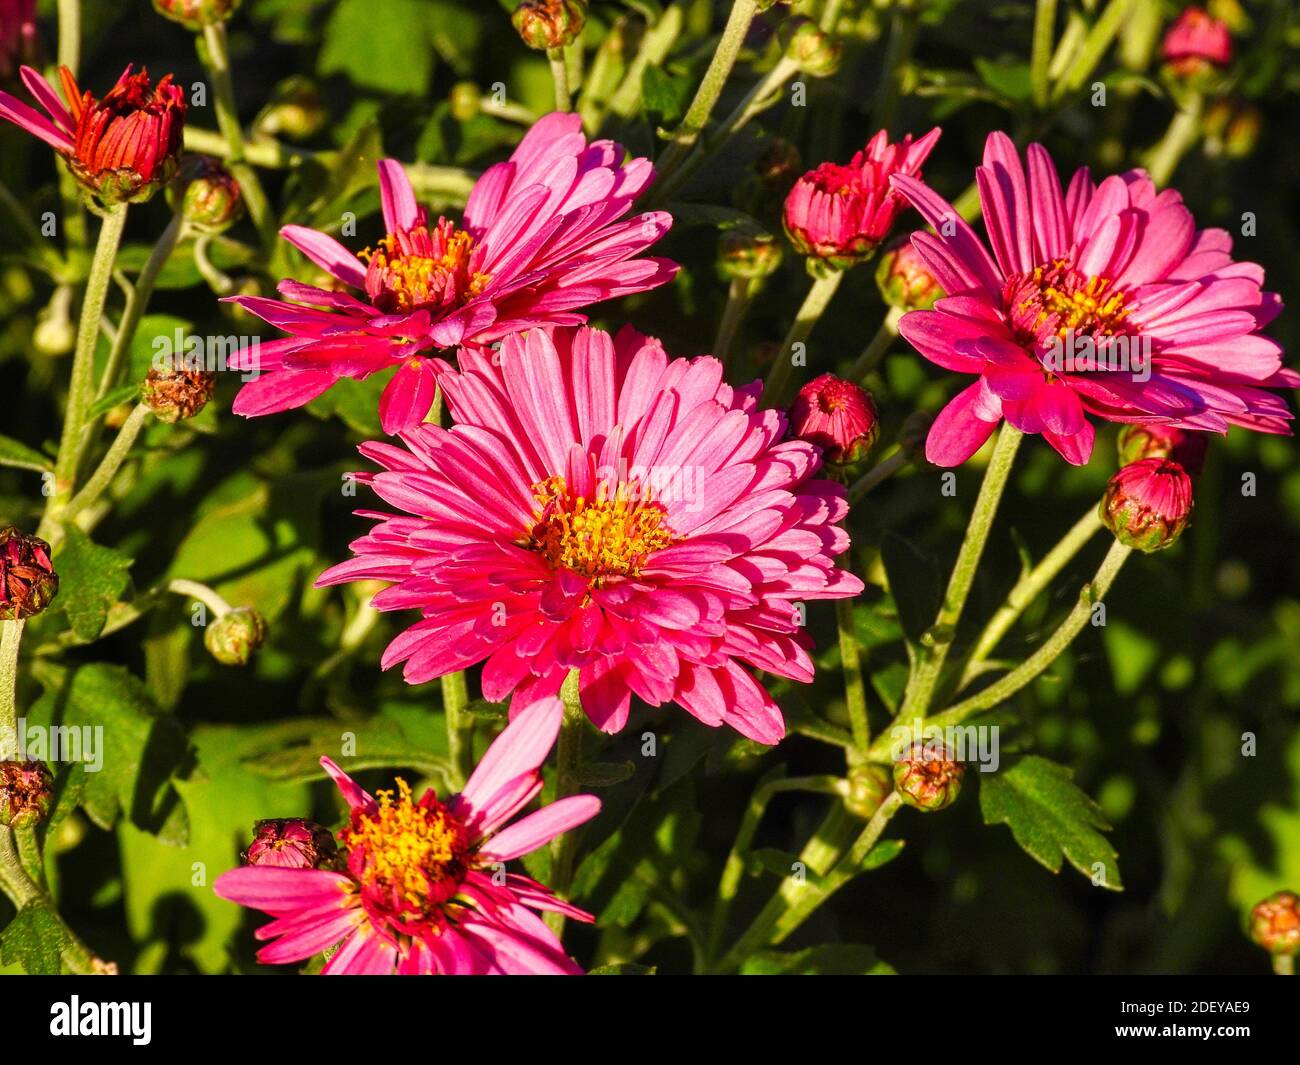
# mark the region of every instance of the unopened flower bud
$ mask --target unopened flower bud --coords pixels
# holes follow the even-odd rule
[[[1168,459],[1179,464],[1192,476],[1199,475],[1203,469],[1208,445],[1208,434],[1184,430],[1175,427],[1156,425],[1126,425],[1120,431],[1117,439],[1119,463],[1123,466],[1148,458]]]
[[[24,534],[14,526],[0,527],[0,621],[24,620],[42,612],[58,593],[59,581],[51,562],[49,544],[37,537]]]
[[[231,17],[240,6],[242,0],[153,0],[155,10],[165,17],[193,31],[201,31],[205,26],[225,21]]]
[[[39,354],[54,357],[66,355],[74,349],[76,337],[76,327],[71,318],[70,313],[73,291],[70,286],[60,285],[55,290],[48,304],[38,315],[37,323],[33,332],[33,347]]]
[[[863,820],[869,820],[893,788],[891,773],[882,766],[866,762],[851,769],[848,777],[849,791],[845,801],[846,808],[855,816]]]
[[[1212,157],[1221,155],[1235,159],[1247,157],[1253,153],[1257,145],[1262,126],[1262,119],[1258,108],[1248,103],[1226,99],[1218,99],[1207,109],[1203,123],[1206,154]]]
[[[39,45],[36,23],[36,0],[0,0],[0,83],[16,82],[19,68],[23,65],[39,67]]]
[[[783,256],[782,245],[772,234],[746,227],[737,227],[724,232],[719,240],[717,266],[719,276],[725,280],[743,279],[754,280],[769,277],[779,266]]]
[[[1295,955],[1300,952],[1300,896],[1290,891],[1284,890],[1275,893],[1254,906],[1251,912],[1249,924],[1251,938],[1258,945],[1273,955]]]
[[[48,815],[53,802],[53,778],[47,766],[41,761],[0,761],[0,825],[16,828],[27,828],[43,822]]]
[[[883,300],[889,306],[903,311],[930,310],[934,304],[944,293],[923,259],[908,240],[882,256],[876,271],[876,281]]]
[[[1147,553],[1166,548],[1174,543],[1187,525],[1193,503],[1192,483],[1185,469],[1176,462],[1158,458],[1149,458],[1124,466],[1111,478],[1100,506],[1100,518],[1122,544]]]
[[[479,86],[471,81],[461,81],[453,85],[448,98],[450,113],[454,120],[462,122],[470,121],[478,115],[481,109],[482,92]]]
[[[193,162],[187,163],[180,179],[168,189],[168,198],[174,208],[179,204],[184,220],[191,228],[201,233],[213,235],[223,232],[239,220],[245,211],[238,181],[216,160],[205,157],[196,157]]]
[[[512,13],[512,23],[526,45],[537,50],[547,50],[564,47],[572,43],[581,33],[586,21],[586,3],[582,0],[525,0]]]
[[[170,424],[196,416],[206,405],[215,391],[216,375],[214,371],[182,369],[161,370],[154,368],[148,372],[142,390],[142,400],[161,421]]]
[[[790,410],[790,431],[792,436],[811,442],[821,448],[828,462],[837,465],[849,465],[864,458],[876,440],[879,428],[877,412],[871,395],[857,384],[827,373],[816,378],[801,388]]]
[[[828,77],[837,72],[840,66],[842,55],[841,46],[832,36],[824,31],[814,21],[802,21],[790,36],[786,49],[786,57],[797,65],[800,72],[814,78]]]
[[[954,759],[949,748],[917,743],[905,758],[895,763],[893,771],[894,786],[904,803],[924,811],[938,811],[950,805],[958,796],[966,767]]]
[[[254,839],[240,855],[242,864],[247,865],[300,869],[315,869],[332,866],[337,856],[337,845],[332,833],[317,823],[303,819],[261,819],[254,824]]]
[[[1228,66],[1232,59],[1232,45],[1229,27],[1199,7],[1187,7],[1167,30],[1162,42],[1162,52],[1167,68],[1173,77],[1181,81],[1196,80]]]
[[[204,638],[205,647],[219,663],[240,666],[247,664],[253,653],[267,640],[268,626],[262,615],[252,608],[235,608],[222,615],[207,626]]]
[[[305,77],[296,75],[279,83],[273,91],[270,99],[255,121],[255,127],[260,134],[299,140],[310,138],[322,128],[329,118],[316,83]]]

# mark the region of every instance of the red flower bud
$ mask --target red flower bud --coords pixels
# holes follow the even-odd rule
[[[1161,44],[1163,57],[1177,75],[1183,77],[1200,72],[1208,66],[1226,67],[1232,60],[1232,44],[1228,26],[1199,7],[1187,7],[1168,29]]]
[[[944,293],[923,259],[907,239],[900,245],[883,256],[876,272],[876,281],[883,300],[889,306],[903,311],[930,310],[938,299],[943,297]]]
[[[193,31],[200,31],[207,25],[224,21],[230,18],[240,6],[241,0],[153,0],[155,10],[165,17]]]
[[[1100,507],[1100,518],[1122,544],[1147,553],[1171,546],[1186,527],[1193,504],[1192,483],[1184,468],[1176,462],[1158,458],[1149,458],[1124,466],[1111,478]]]
[[[1300,952],[1300,896],[1293,892],[1284,890],[1277,892],[1260,902],[1252,909],[1249,923],[1251,937],[1256,944],[1275,955],[1295,955]]]
[[[51,562],[49,544],[37,537],[25,535],[14,526],[0,527],[0,621],[22,620],[40,613],[57,594],[59,583]]]
[[[0,761],[0,825],[16,828],[25,828],[44,822],[53,803],[53,778],[47,766],[40,761]]]
[[[898,144],[889,144],[887,132],[882,130],[847,165],[825,162],[796,181],[783,207],[786,233],[797,250],[814,262],[833,269],[844,269],[866,258],[890,231],[898,215],[908,206],[905,200],[889,184],[893,174],[916,176],[940,135],[938,127],[914,143],[909,133]]]
[[[894,785],[904,803],[924,811],[937,811],[950,805],[958,797],[966,766],[954,760],[948,748],[937,749],[927,744],[917,744],[912,747],[908,757],[895,763],[893,771]]]
[[[574,41],[581,33],[586,21],[586,3],[581,0],[526,0],[514,10],[511,21],[526,45],[537,50],[547,50],[566,46]]]
[[[878,435],[878,417],[871,395],[858,385],[828,373],[817,377],[800,390],[790,410],[790,434],[821,447],[829,463],[848,465],[865,457]]]
[[[333,865],[337,856],[337,845],[332,833],[315,822],[297,818],[258,820],[254,826],[254,839],[240,855],[243,865],[268,866],[300,869],[329,867]]]

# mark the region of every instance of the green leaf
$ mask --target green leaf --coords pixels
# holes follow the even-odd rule
[[[1012,60],[992,61],[976,55],[973,62],[977,73],[984,84],[1009,100],[1017,102],[1028,100],[1032,92],[1029,63]]]
[[[879,868],[896,858],[904,849],[907,841],[895,839],[889,839],[880,842],[871,849],[863,860],[859,868],[864,872]]]
[[[1102,833],[1110,828],[1096,803],[1074,784],[1070,769],[1033,754],[1020,759],[998,773],[981,775],[980,804],[985,824],[1007,823],[1017,843],[1032,857],[1053,872],[1060,872],[1063,857],[1098,886],[1117,891],[1123,890],[1116,852]]]
[[[88,416],[93,420],[122,404],[133,401],[139,394],[140,386],[135,383],[123,385],[109,392],[102,398],[94,403],[90,409]]]
[[[426,31],[426,7],[417,0],[387,0],[380,6],[372,0],[340,0],[326,27],[317,66],[320,74],[343,73],[357,86],[386,93],[424,95],[429,87],[434,55]]]
[[[895,969],[878,958],[874,949],[868,946],[851,944],[827,944],[793,952],[766,951],[752,956],[744,962],[740,971],[745,975],[895,975]]]
[[[118,601],[128,584],[128,573],[133,561],[114,549],[95,544],[79,527],[68,523],[65,527],[65,538],[54,561],[60,580],[60,593],[57,601],[78,641],[85,643],[95,640],[102,630],[110,608]]]
[[[635,764],[629,761],[620,763],[600,762],[589,763],[580,767],[576,775],[577,782],[581,787],[602,788],[612,787],[631,778],[635,772]]]
[[[263,734],[265,742],[250,750],[243,760],[245,766],[257,775],[279,782],[302,782],[325,778],[326,774],[319,762],[322,755],[330,755],[349,773],[380,768],[408,767],[449,779],[449,765],[443,754],[418,748],[397,721],[381,718],[356,723],[317,718],[286,721]],[[345,731],[355,736],[355,756],[342,756],[339,751]]]
[[[677,123],[685,112],[687,100],[692,87],[688,79],[671,77],[658,66],[649,65],[644,68],[642,79],[642,100],[645,109],[659,125],[672,125]]]
[[[188,749],[183,730],[175,718],[157,712],[142,681],[120,666],[98,663],[69,668],[38,660],[32,669],[45,691],[27,713],[33,724],[64,727],[64,742],[74,741],[77,760],[72,772],[79,776],[82,788],[81,804],[93,823],[109,830],[123,813],[138,827],[156,834],[185,826],[173,819],[178,797],[171,783],[171,774],[187,761]]]
[[[41,453],[16,440],[0,434],[0,466],[32,470],[42,472],[53,469],[53,461]]]
[[[64,929],[58,918],[43,901],[34,900],[22,908],[14,919],[0,934],[0,962],[7,965],[18,964],[30,975],[59,975],[61,955],[67,941]]]

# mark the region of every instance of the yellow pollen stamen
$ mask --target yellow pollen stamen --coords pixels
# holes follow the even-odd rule
[[[490,275],[482,272],[470,272],[470,263],[474,248],[474,239],[468,232],[452,228],[449,224],[444,253],[438,257],[404,253],[393,234],[386,235],[374,248],[363,249],[357,256],[383,277],[383,292],[389,313],[406,313],[427,305],[463,301],[480,294],[490,281]]]
[[[430,903],[430,889],[460,877],[468,845],[465,829],[436,802],[430,809],[412,801],[410,787],[400,777],[397,781],[399,793],[384,789],[376,794],[377,809],[372,813],[360,815],[339,834],[350,852],[363,848],[366,860],[360,875],[363,885],[380,889],[386,895],[393,892],[417,910],[424,911]]]
[[[1038,291],[1027,296],[1018,306],[1021,311],[1037,310],[1034,327],[1039,330],[1051,317],[1056,316],[1055,334],[1063,339],[1070,332],[1102,336],[1113,336],[1130,311],[1125,306],[1125,293],[1117,291],[1108,292],[1112,284],[1112,279],[1096,276],[1089,277],[1083,286],[1068,290],[1053,283],[1069,265],[1065,260],[1056,260],[1045,266],[1036,267],[1029,276]]]
[[[554,565],[597,580],[610,576],[635,576],[645,557],[676,542],[676,536],[666,522],[667,508],[650,498],[649,490],[620,483],[611,496],[604,482],[598,487],[595,499],[570,498],[563,478],[556,475],[532,487],[539,506],[528,541]]]

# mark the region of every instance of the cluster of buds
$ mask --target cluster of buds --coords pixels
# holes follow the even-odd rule
[[[829,34],[820,28],[816,22],[809,20],[799,20],[793,31],[789,35],[785,51],[786,58],[796,66],[799,72],[815,78],[829,77],[839,70],[842,57],[841,45]]]
[[[900,245],[882,255],[875,277],[878,288],[886,305],[901,311],[930,310],[936,301],[945,295],[924,260],[908,240],[904,240]]]
[[[335,865],[337,857],[337,844],[331,832],[311,820],[295,819],[269,819],[256,821],[253,831],[254,838],[240,856],[243,865],[301,869],[329,868]]]
[[[58,593],[59,581],[51,562],[49,544],[37,537],[24,534],[14,526],[0,527],[0,620],[7,621],[23,620],[42,612]]]
[[[10,81],[22,65],[36,63],[38,47],[36,28],[36,0],[0,0],[0,81]]]
[[[1179,82],[1187,83],[1211,77],[1231,63],[1233,52],[1229,26],[1200,8],[1195,6],[1186,8],[1165,33],[1162,43],[1162,53],[1168,73]]]
[[[587,4],[582,0],[525,0],[512,13],[512,23],[526,45],[535,50],[548,50],[562,48],[572,43],[581,33],[586,22]]]
[[[1110,480],[1100,506],[1100,518],[1121,543],[1131,548],[1148,553],[1169,547],[1178,539],[1188,522],[1193,504],[1192,481],[1182,465],[1168,459],[1154,457],[1138,460],[1122,467]]]
[[[239,183],[217,160],[204,156],[186,158],[176,181],[168,189],[168,198],[174,209],[179,209],[185,222],[191,229],[203,234],[215,235],[223,232],[239,221],[244,211]]]
[[[724,280],[762,280],[776,271],[782,261],[783,253],[781,245],[773,235],[757,229],[748,227],[737,227],[723,232],[719,241],[717,263],[718,275]]]
[[[1208,434],[1184,430],[1175,427],[1155,425],[1127,425],[1121,429],[1117,441],[1120,466],[1151,458],[1165,459],[1180,464],[1192,477],[1202,473],[1208,447]]]
[[[154,9],[160,14],[192,31],[202,31],[206,26],[228,20],[240,6],[242,0],[153,0]]]
[[[919,176],[921,167],[936,143],[941,132],[937,128],[914,142],[909,134],[899,143],[890,144],[886,131],[882,130],[846,165],[826,162],[802,176],[786,198],[783,215],[786,233],[799,253],[808,257],[809,270],[814,273],[847,268],[866,259],[888,235],[898,216],[907,207],[906,201],[891,188],[890,179],[895,174]]]
[[[101,100],[82,90],[66,66],[59,69],[66,109],[51,85],[29,66],[22,69],[23,83],[46,110],[48,118],[6,93],[0,93],[0,115],[53,146],[63,157],[82,188],[105,205],[146,200],[173,176],[181,146],[186,105],[182,91],[168,74],[154,86],[145,70],[133,74],[129,66],[111,90]]]
[[[53,801],[53,778],[47,766],[41,761],[0,761],[0,825],[16,828],[27,828],[43,822],[48,815]]]
[[[905,804],[926,812],[941,810],[953,803],[959,794],[966,767],[952,757],[952,752],[946,747],[939,748],[935,745],[918,743],[913,746],[906,757],[895,762],[893,770],[894,787]]]
[[[865,458],[874,444],[879,432],[878,414],[871,394],[855,383],[827,373],[816,378],[801,388],[790,410],[790,432],[792,436],[814,444],[821,449],[827,461],[836,466],[849,466]]]
[[[216,373],[208,370],[179,368],[159,369],[155,367],[148,371],[141,392],[141,399],[161,421],[170,424],[196,416],[207,404],[215,391]]]
[[[207,626],[204,638],[205,647],[217,661],[225,665],[242,666],[249,662],[253,654],[267,639],[268,627],[263,615],[251,608],[241,607],[232,609],[218,617]]]
[[[1251,938],[1256,944],[1275,956],[1293,957],[1300,952],[1300,896],[1291,891],[1283,890],[1277,892],[1255,905],[1250,913],[1249,926]]]

